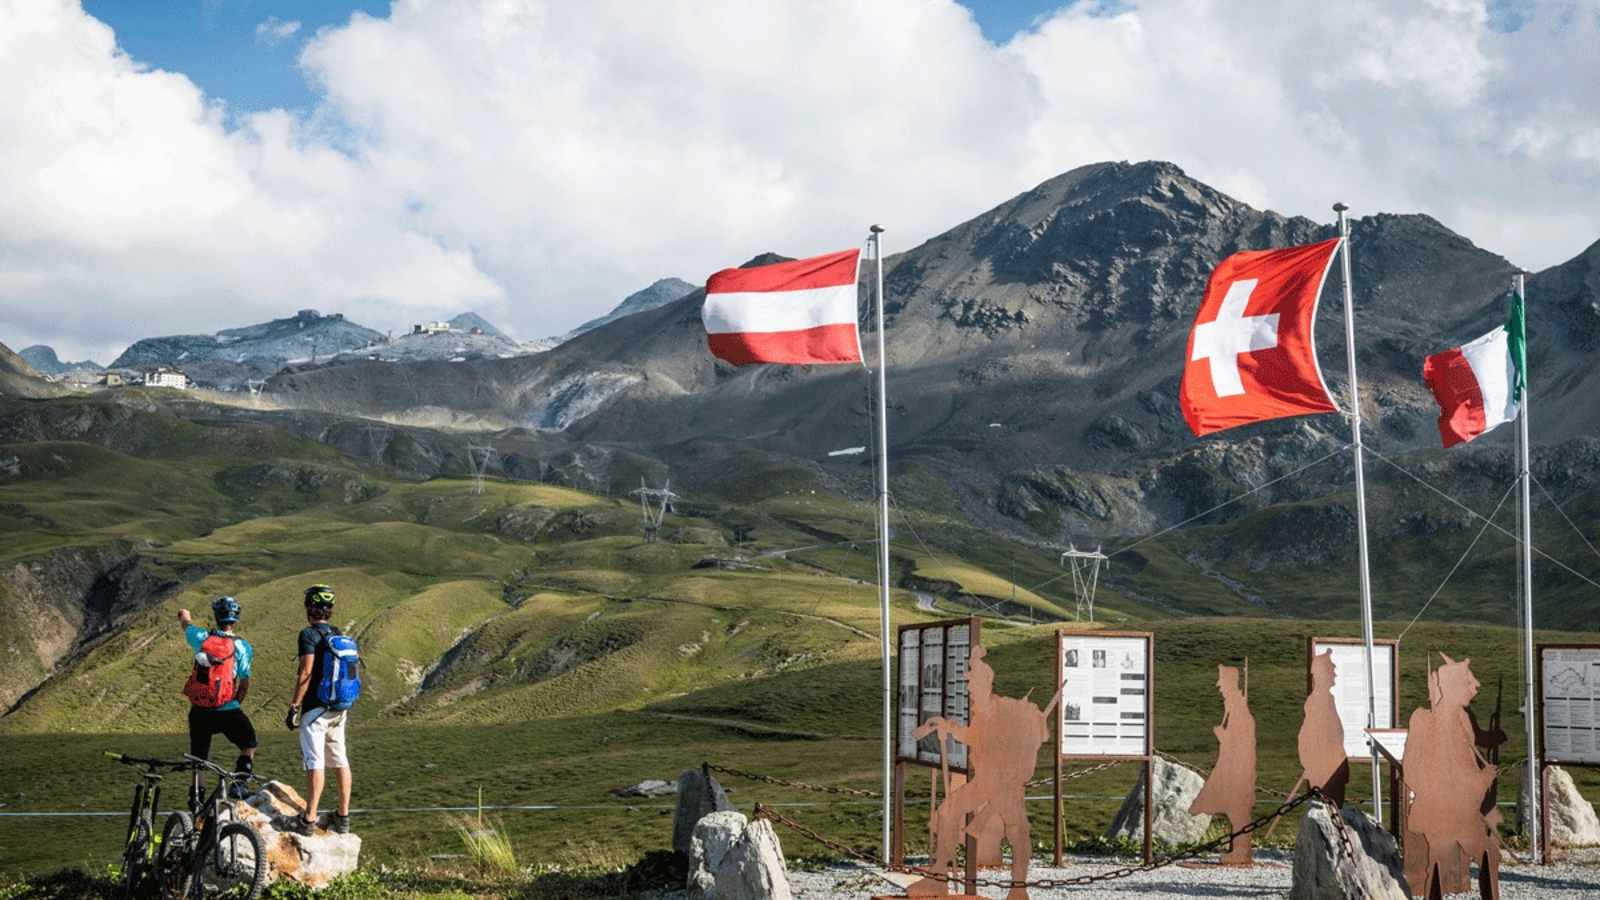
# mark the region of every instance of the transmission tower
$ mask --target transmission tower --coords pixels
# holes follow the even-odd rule
[[[640,498],[641,505],[643,532],[647,543],[654,543],[666,513],[671,510],[673,502],[679,496],[670,490],[670,478],[662,488],[650,488],[641,475],[641,487],[630,492]]]
[[[266,384],[266,380],[250,379],[245,383],[251,396],[253,405],[259,406],[260,396]]]
[[[1109,568],[1109,561],[1098,546],[1094,551],[1080,550],[1069,543],[1069,550],[1061,554],[1061,564],[1070,568],[1076,600],[1075,620],[1083,621],[1087,615],[1087,621],[1094,622],[1094,607],[1099,574],[1102,566]]]
[[[493,459],[495,454],[495,449],[492,444],[479,445],[470,443],[467,446],[469,461],[473,471],[474,481],[473,493],[478,494],[483,494],[482,479]]]
[[[366,426],[365,431],[367,436],[372,462],[376,465],[383,463],[383,456],[391,432],[389,428],[381,426]]]

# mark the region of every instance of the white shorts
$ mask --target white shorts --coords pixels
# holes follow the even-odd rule
[[[303,719],[298,732],[304,767],[307,771],[328,768],[348,768],[349,764],[345,744],[345,728],[349,711],[330,712],[320,708],[310,713]]]

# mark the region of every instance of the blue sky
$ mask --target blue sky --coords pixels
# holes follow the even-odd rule
[[[315,101],[312,89],[295,62],[303,41],[324,26],[345,24],[357,11],[378,17],[388,15],[388,0],[174,0],[82,0],[85,11],[114,28],[120,48],[144,64],[185,74],[210,96],[226,100],[232,109],[253,111],[277,107],[303,110]],[[274,33],[274,26],[287,26],[299,23],[289,35]]]
[[[315,103],[314,89],[297,65],[297,54],[304,41],[322,27],[344,25],[357,12],[381,18],[389,13],[389,0],[146,0],[82,0],[85,11],[114,28],[121,49],[146,65],[184,73],[211,97],[224,100],[234,112],[280,108],[305,110]],[[1063,0],[970,0],[961,4],[971,9],[986,39],[1001,44],[1062,4]]]
[[[0,90],[0,195],[8,198],[0,226],[0,339],[15,347],[49,342],[71,358],[113,356],[138,336],[216,331],[314,306],[382,329],[471,309],[526,338],[561,333],[664,275],[694,279],[767,250],[802,255],[849,245],[863,221],[889,225],[895,250],[911,247],[1075,166],[1109,160],[1165,159],[1246,204],[1326,221],[1331,200],[1347,200],[1358,213],[1421,212],[1518,263],[1537,269],[1568,260],[1600,237],[1600,93],[1600,8],[1590,0],[1478,0],[1436,4],[1313,0],[1067,0],[1010,0],[833,2],[710,0],[614,0],[599,14],[599,0],[438,0],[390,5],[389,0],[93,0],[21,3],[11,5],[0,50]],[[704,10],[716,2],[719,40],[707,41]]]

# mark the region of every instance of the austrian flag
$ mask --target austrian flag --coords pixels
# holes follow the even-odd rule
[[[1223,260],[1212,273],[1189,340],[1179,399],[1185,419],[1196,436],[1264,420],[1336,410],[1317,361],[1314,340],[1314,324],[1319,294],[1341,239],[1336,238],[1316,244],[1272,250],[1239,252]]]
[[[857,289],[860,248],[816,257],[755,267],[724,269],[708,278],[702,315],[712,355],[736,365],[759,363],[798,364],[860,363],[862,356],[857,329]]]

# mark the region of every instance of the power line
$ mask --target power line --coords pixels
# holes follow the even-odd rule
[[[1129,551],[1147,542],[1161,537],[1287,479],[1300,474],[1348,449],[1350,445],[1346,443],[1321,457],[1264,483],[1177,523],[1122,547],[1107,555],[1107,560]],[[1042,587],[1072,576],[1070,571],[1046,580],[1028,590],[1036,591]]]

